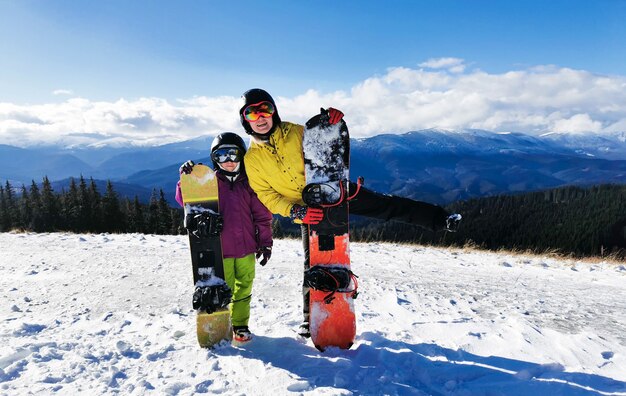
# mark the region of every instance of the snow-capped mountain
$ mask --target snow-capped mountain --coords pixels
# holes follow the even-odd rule
[[[542,135],[540,138],[543,140],[550,141],[559,146],[568,148],[582,155],[599,158],[618,160],[626,159],[626,132],[617,132],[610,135],[589,134],[585,135],[575,134],[566,134],[554,133]]]
[[[610,155],[616,156],[619,151],[624,153],[623,159],[609,159],[599,156],[592,157],[581,152],[592,145],[578,138],[580,150],[564,134],[560,140],[530,136],[518,133],[496,133],[479,130],[450,131],[426,130],[397,135],[381,135],[366,139],[355,140],[352,145],[352,175],[358,174],[365,176],[367,185],[377,190],[440,203],[481,196],[542,189],[573,184],[626,183],[626,144],[619,145],[617,138]]]
[[[351,176],[364,176],[367,186],[378,191],[397,194],[438,203],[446,203],[461,199],[506,193],[545,189],[566,185],[584,185],[626,182],[626,133],[603,135],[550,134],[537,137],[518,133],[497,133],[480,130],[450,131],[431,129],[400,134],[388,134],[352,140],[351,159]],[[67,149],[55,147],[29,149],[0,145],[0,181],[9,180],[14,184],[30,184],[31,180],[39,181],[45,175],[54,180],[83,176],[134,184],[147,189],[162,188],[168,192],[178,179],[177,167],[186,160],[191,159],[207,162],[212,135],[192,140],[149,148],[91,148],[87,147]]]

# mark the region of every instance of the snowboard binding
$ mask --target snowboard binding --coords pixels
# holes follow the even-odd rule
[[[232,298],[232,292],[228,286],[225,284],[206,286],[196,286],[193,296],[193,308],[200,311],[204,311],[210,314],[218,310],[222,310],[228,307]]]
[[[303,202],[309,206],[326,208],[340,205],[345,201],[349,201],[357,195],[364,182],[363,177],[358,177],[356,186],[356,190],[352,196],[349,196],[347,181],[343,180],[321,183],[308,183],[303,190],[302,194]]]
[[[305,204],[315,207],[326,207],[339,205],[344,200],[346,193],[343,181],[338,182],[318,183],[311,183],[305,186],[302,193],[302,197]]]
[[[217,213],[206,211],[198,213],[191,213],[186,216],[185,221],[185,226],[189,232],[198,238],[207,237],[219,236],[219,235],[223,229],[223,217]]]
[[[330,304],[334,298],[334,294],[338,292],[345,293],[351,293],[351,296],[354,300],[358,294],[358,287],[357,276],[350,270],[344,267],[329,267],[316,265],[305,271],[304,276],[304,285],[313,289],[330,293],[324,299],[325,304]],[[350,288],[353,283],[355,288]]]

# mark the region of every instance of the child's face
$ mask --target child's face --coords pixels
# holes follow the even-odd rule
[[[237,167],[239,163],[237,162],[228,161],[228,162],[221,163],[220,166],[225,170],[229,172],[234,172]]]

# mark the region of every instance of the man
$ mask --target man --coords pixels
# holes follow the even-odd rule
[[[302,192],[306,184],[304,170],[302,143],[304,126],[281,121],[275,102],[269,93],[261,89],[255,88],[245,92],[242,97],[243,104],[239,111],[241,123],[247,134],[251,135],[251,143],[244,160],[251,186],[260,200],[272,213],[291,218],[294,222],[302,224],[302,237],[305,256],[304,269],[309,269],[309,242],[306,224],[317,224],[323,219],[324,213],[322,209],[305,206],[302,197]],[[450,215],[442,207],[405,198],[377,193],[350,182],[349,190],[351,194],[357,193],[350,199],[349,213],[388,221],[392,220],[420,226],[433,230],[443,230],[454,231],[458,226],[460,215]],[[298,333],[304,337],[309,337],[309,289],[303,285],[303,307],[304,319]],[[337,123],[343,118],[343,112],[329,107],[328,113],[331,124]]]

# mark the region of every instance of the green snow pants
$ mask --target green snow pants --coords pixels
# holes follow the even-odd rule
[[[255,254],[253,253],[241,258],[224,258],[224,274],[226,283],[231,289],[233,293],[232,302],[230,306],[231,316],[231,321],[233,326],[247,326],[250,315],[250,307],[252,287],[255,276]]]

